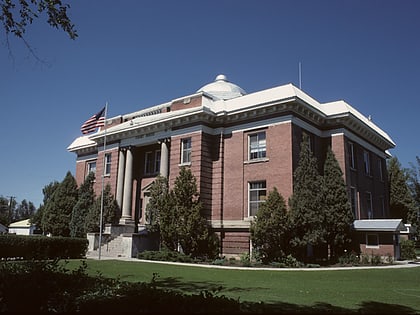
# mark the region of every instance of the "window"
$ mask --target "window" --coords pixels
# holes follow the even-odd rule
[[[382,182],[384,180],[383,175],[383,166],[382,159],[379,159],[378,162],[378,167],[379,177]]]
[[[181,164],[184,164],[191,163],[191,153],[192,147],[191,142],[191,138],[181,139]]]
[[[257,182],[250,182],[249,185],[249,215],[250,217],[255,216],[259,208],[260,204],[266,200],[266,181],[261,181]]]
[[[159,172],[160,170],[160,150],[155,150],[157,151],[150,151],[145,153],[145,169],[144,173],[147,174],[154,174]]]
[[[145,155],[145,174],[149,174],[153,173],[153,152],[146,152]]]
[[[357,191],[355,187],[351,187],[350,190],[350,195],[351,209],[353,214],[353,218],[355,219],[359,219],[358,213],[357,196]]]
[[[92,173],[96,174],[96,160],[94,161],[87,162],[87,166],[86,177],[90,172],[94,172]]]
[[[380,199],[381,208],[382,214],[381,214],[383,218],[386,218],[385,209],[385,200],[383,196],[381,196]]]
[[[249,135],[249,160],[260,159],[265,158],[266,156],[266,133],[264,132],[260,132],[255,134]]]
[[[161,152],[160,150],[156,150],[155,153],[155,158],[154,169],[155,173],[159,173],[160,172]]]
[[[372,219],[373,217],[373,210],[372,201],[372,197],[370,192],[366,192],[366,203],[368,219]]]
[[[370,155],[368,151],[364,151],[363,153],[364,161],[364,170],[366,175],[371,175],[370,160]]]
[[[355,153],[354,148],[354,144],[350,142],[348,144],[348,152],[350,168],[353,169],[357,168],[356,167]]]
[[[108,177],[111,173],[111,154],[109,153],[110,154],[105,154],[105,174],[103,175],[108,175]]]
[[[366,237],[366,246],[369,247],[379,247],[379,239],[378,234],[367,234]]]

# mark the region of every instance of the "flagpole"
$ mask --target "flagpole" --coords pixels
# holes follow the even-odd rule
[[[103,170],[102,174],[101,195],[101,205],[100,212],[99,241],[98,259],[100,260],[101,258],[102,235],[103,218],[104,204],[104,182],[106,171],[106,144],[107,128],[106,123],[108,106],[108,102],[107,101],[105,106],[104,121],[104,135],[103,156]]]

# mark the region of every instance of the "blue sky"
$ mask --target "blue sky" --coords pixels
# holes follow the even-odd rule
[[[62,181],[67,171],[75,172],[75,154],[67,152],[66,148],[80,133],[81,124],[104,106],[105,102],[109,103],[109,117],[131,112],[192,93],[222,73],[249,93],[287,83],[299,85],[298,64],[302,62],[302,89],[321,103],[344,99],[366,116],[371,115],[374,122],[391,136],[398,146],[390,152],[406,167],[420,155],[420,106],[419,102],[420,84],[420,1],[397,0],[393,1],[326,1],[240,0],[186,1],[90,0],[86,1],[66,1],[71,4],[70,15],[80,36],[73,42],[64,32],[50,28],[43,19],[35,21],[27,31],[26,38],[42,62],[34,59],[21,41],[10,37],[10,52],[6,47],[4,34],[0,33],[0,118],[1,153],[0,158],[0,195],[30,200],[37,206],[43,201],[42,188],[54,180]]]

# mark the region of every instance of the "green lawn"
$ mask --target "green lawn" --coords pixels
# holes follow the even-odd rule
[[[286,303],[309,306],[321,303],[327,303],[331,305],[348,309],[357,309],[367,304],[373,306],[379,303],[386,304],[384,309],[398,306],[405,306],[420,313],[420,267],[411,268],[389,269],[350,270],[336,271],[331,270],[299,271],[276,270],[271,271],[257,270],[233,270],[167,265],[154,263],[132,262],[127,262],[115,260],[87,260],[89,274],[95,275],[99,272],[106,277],[118,278],[128,281],[150,282],[154,273],[158,273],[157,286],[168,289],[180,290],[185,293],[196,293],[203,290],[213,290],[221,287],[220,294],[245,301],[262,302],[273,304]],[[70,261],[67,267],[72,268],[77,266],[81,261]]]

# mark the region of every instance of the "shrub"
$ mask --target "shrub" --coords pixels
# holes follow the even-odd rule
[[[189,263],[191,263],[195,261],[191,256],[185,254],[170,250],[166,249],[162,249],[161,251],[144,251],[137,254],[137,258],[140,259],[159,261],[184,262]]]
[[[92,277],[87,275],[86,270],[87,265],[83,263],[80,268],[74,271],[70,271],[56,261],[0,262],[0,311],[7,313],[23,312],[32,313],[83,313],[89,314],[106,313],[139,313],[146,314],[173,313],[175,305],[175,313],[192,314],[204,309],[204,313],[216,313],[235,314],[241,311],[241,303],[234,299],[216,295],[220,289],[211,290],[204,290],[196,294],[189,295],[155,287],[158,275],[154,273],[151,283],[131,283],[122,281],[118,279],[108,279],[101,276]]]
[[[415,242],[410,240],[402,240],[400,244],[401,252],[401,259],[403,260],[407,260],[416,259],[416,255]]]
[[[303,264],[296,259],[296,258],[289,254],[289,255],[283,258],[281,262],[287,267],[292,268],[299,268],[303,266]]]
[[[29,259],[43,259],[66,258],[83,258],[86,254],[88,246],[88,240],[84,238],[54,237],[37,236],[15,235],[0,235],[0,248],[2,249],[0,253],[0,258]]]
[[[338,258],[338,261],[340,265],[353,265],[351,266],[357,265],[360,263],[360,259],[358,255],[353,251],[349,252],[351,253],[346,253]]]
[[[243,253],[242,255],[241,253],[240,260],[241,264],[245,267],[247,267],[251,266],[251,262],[249,253]]]
[[[382,259],[380,255],[372,255],[371,258],[371,265],[375,265],[376,266],[382,263]]]

